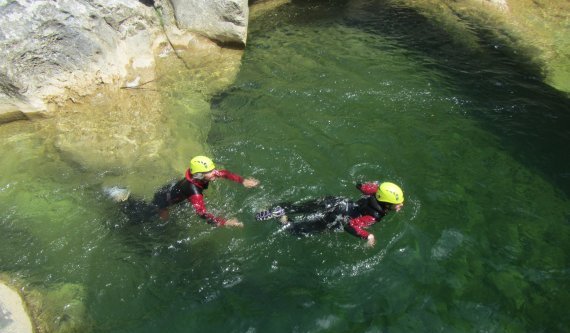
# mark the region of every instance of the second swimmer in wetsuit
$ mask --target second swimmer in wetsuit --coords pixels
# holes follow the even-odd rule
[[[255,178],[244,178],[227,170],[217,170],[214,163],[210,158],[203,156],[197,156],[191,159],[189,169],[186,170],[184,177],[176,182],[164,186],[155,193],[151,203],[147,203],[129,198],[123,199],[123,210],[135,220],[143,220],[149,216],[158,214],[162,220],[167,220],[169,216],[168,207],[181,203],[186,200],[190,202],[198,216],[206,220],[206,222],[220,226],[236,226],[241,227],[244,225],[235,218],[226,219],[214,215],[207,211],[202,192],[208,188],[210,182],[220,178],[225,178],[249,188],[257,186],[260,183]]]
[[[375,237],[365,229],[379,221],[391,211],[400,211],[403,206],[404,196],[400,187],[393,183],[385,182],[380,184],[374,183],[357,184],[357,188],[366,196],[355,202],[341,197],[328,197],[300,203],[287,203],[276,206],[269,210],[256,213],[256,220],[266,220],[278,216],[283,224],[287,225],[290,231],[297,234],[306,234],[326,230],[343,229],[353,235],[366,240],[369,246],[375,246]]]

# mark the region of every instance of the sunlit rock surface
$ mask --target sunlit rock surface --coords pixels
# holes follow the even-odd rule
[[[68,94],[80,96],[90,93],[98,83],[111,83],[126,75],[129,70],[151,66],[153,62],[152,43],[160,25],[155,10],[137,1],[100,0],[96,1],[67,0],[59,1],[35,1],[13,0],[4,2],[0,7],[0,45],[3,55],[0,61],[1,85],[12,89],[1,89],[0,102],[4,111],[18,111],[25,113],[36,111],[44,111],[47,107],[46,100],[58,103],[65,101]]]
[[[220,1],[204,0],[171,0],[179,27],[185,29],[198,32],[215,40],[225,43],[236,43],[245,44],[247,37],[248,15],[248,0],[224,0]]]
[[[154,51],[162,40],[169,40],[170,35],[179,34],[189,36],[191,31],[224,43],[245,44],[247,28],[247,1],[230,1],[226,0],[204,1],[199,4],[194,1],[174,2],[174,9],[169,1],[162,0],[150,1],[122,0],[64,0],[55,2],[46,0],[7,0],[0,3],[0,49],[3,55],[0,59],[0,122],[31,118],[41,112],[55,108],[71,98],[75,100],[92,93],[99,85],[110,84],[136,86],[139,82],[153,79],[155,62]],[[203,23],[191,25],[188,20]],[[130,74],[134,74],[130,81],[125,81]]]

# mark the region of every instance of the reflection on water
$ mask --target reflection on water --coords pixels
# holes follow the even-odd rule
[[[525,66],[484,45],[474,56],[469,49],[451,43],[446,34],[428,34],[434,27],[411,11],[388,7],[348,13],[345,8],[296,7],[289,4],[282,15],[253,25],[237,82],[212,100],[213,124],[201,127],[217,163],[231,170],[261,179],[261,188],[251,191],[222,180],[208,191],[207,202],[212,210],[237,217],[247,225],[243,230],[211,228],[193,215],[188,208],[175,209],[170,224],[129,225],[114,203],[104,196],[100,187],[109,180],[108,170],[90,171],[71,164],[34,124],[13,124],[3,127],[0,194],[1,270],[16,273],[36,284],[77,283],[85,286],[85,302],[96,332],[269,331],[273,332],[310,331],[563,331],[569,324],[565,314],[570,280],[567,266],[569,249],[568,157],[562,150],[568,140],[567,100],[528,75]],[[300,237],[290,235],[273,222],[254,222],[253,213],[274,203],[335,195],[357,198],[356,181],[379,179],[398,182],[407,194],[404,210],[372,228],[379,241],[375,249],[365,249],[361,240],[342,232]],[[166,128],[173,143],[165,157],[183,164],[170,168],[182,170],[192,149],[185,150],[185,137],[194,137],[185,107],[200,105],[181,78],[176,79],[166,100],[171,117],[160,117],[153,126]],[[143,175],[159,174],[148,183],[165,181],[154,163],[136,169]]]

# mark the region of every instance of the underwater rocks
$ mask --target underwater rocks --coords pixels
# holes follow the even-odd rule
[[[87,313],[87,308],[85,304],[85,289],[82,285],[70,283],[63,283],[52,286],[48,289],[38,289],[28,293],[25,296],[27,302],[32,316],[36,325],[36,331],[39,333],[69,333],[90,332],[92,323]]]
[[[0,333],[64,333],[87,332],[91,330],[92,322],[87,313],[87,309],[84,302],[86,297],[85,289],[82,285],[71,283],[59,283],[45,287],[35,287],[27,286],[22,281],[12,278],[5,273],[0,273]]]
[[[547,84],[566,93],[570,92],[570,38],[566,37],[570,34],[568,22],[570,18],[570,3],[566,0],[481,0],[458,1],[450,0],[391,0],[390,2],[413,9],[425,16],[430,21],[437,23],[451,33],[460,37],[460,42],[472,46],[480,43],[479,39],[493,40],[497,42],[497,50],[506,47],[511,50],[511,57],[523,59],[533,66],[539,67],[537,76]],[[362,0],[350,0],[349,5],[355,7],[363,6],[369,2]],[[494,30],[495,35],[490,35],[483,32]]]

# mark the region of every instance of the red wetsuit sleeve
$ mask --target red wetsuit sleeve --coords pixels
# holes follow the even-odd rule
[[[367,183],[358,184],[357,187],[363,194],[368,195],[373,195],[377,192],[378,188],[379,185],[375,183],[371,182],[367,182]]]
[[[215,224],[218,226],[222,226],[225,224],[226,220],[222,218],[214,216],[212,213],[207,212],[203,198],[203,195],[199,194],[195,194],[189,197],[189,201],[192,205],[196,212],[200,217],[206,219],[207,223]]]
[[[368,215],[364,215],[350,220],[349,226],[351,230],[351,233],[364,239],[368,239],[367,238],[370,233],[364,229],[370,226],[376,222],[376,219],[372,216]]]
[[[215,170],[215,176],[223,178],[228,179],[237,183],[241,183],[243,182],[243,178],[240,176],[227,170]]]

